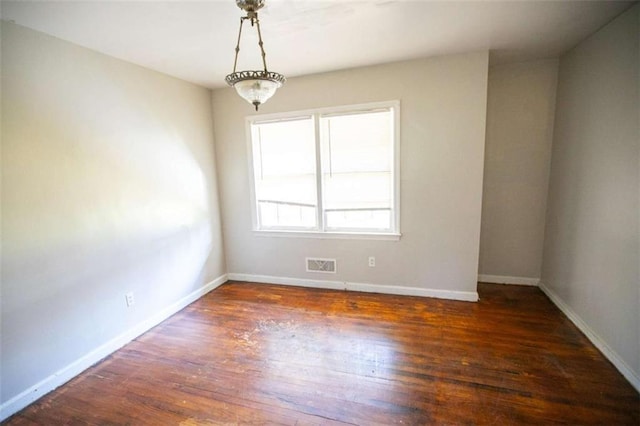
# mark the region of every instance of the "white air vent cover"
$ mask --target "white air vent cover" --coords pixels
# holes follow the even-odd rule
[[[306,268],[307,272],[336,273],[336,259],[312,258],[306,258]]]

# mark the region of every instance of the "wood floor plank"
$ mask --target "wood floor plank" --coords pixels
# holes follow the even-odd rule
[[[440,424],[640,424],[640,396],[572,323],[537,288],[479,284],[479,303],[233,282],[225,284],[3,423],[7,425],[108,424],[156,425],[295,424],[341,425]]]

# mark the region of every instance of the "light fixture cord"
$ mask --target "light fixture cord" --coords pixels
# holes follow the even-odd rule
[[[251,20],[251,25],[256,24],[259,41],[259,46],[261,50],[262,59],[263,61],[264,71],[267,72],[266,55],[263,45],[263,43],[258,17],[256,11],[247,16],[241,17],[237,43],[235,50],[235,57],[234,62],[233,73],[236,72],[238,57],[240,49],[240,43],[242,31],[244,20],[249,19]]]

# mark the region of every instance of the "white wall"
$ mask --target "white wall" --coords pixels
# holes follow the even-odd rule
[[[640,6],[635,6],[579,45],[561,58],[558,84],[556,113],[542,274],[543,287],[610,357],[640,390],[640,288],[639,175],[640,140],[639,118],[639,22]]]
[[[550,164],[558,64],[557,59],[490,66],[489,80],[487,121],[479,272],[481,280],[536,284],[540,277],[549,171]]]
[[[2,23],[2,313],[1,398],[4,417],[31,397],[19,394],[39,391],[51,384],[56,373],[69,373],[69,365],[79,366],[78,360],[105,344],[148,321],[224,273],[224,267],[216,183],[210,90],[135,66],[19,26]],[[124,295],[133,290],[137,304],[127,309]]]
[[[231,88],[213,91],[213,102],[216,147],[228,272],[275,277],[302,279],[319,279],[387,286],[386,291],[402,286],[423,289],[443,290],[444,297],[456,297],[455,291],[466,292],[464,296],[475,295],[478,263],[487,88],[488,54],[483,52],[410,61],[290,79],[287,83],[260,111],[268,113],[399,99],[401,104],[401,241],[346,240],[264,237],[254,235],[252,229],[247,150],[244,117],[255,113]],[[306,256],[337,258],[339,272],[335,275],[306,273],[304,261]],[[376,268],[367,266],[367,256],[376,256]]]

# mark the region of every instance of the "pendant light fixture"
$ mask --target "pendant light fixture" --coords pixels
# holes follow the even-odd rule
[[[264,6],[265,0],[236,0],[236,3],[239,8],[246,12],[246,16],[241,17],[237,44],[235,50],[235,56],[233,72],[225,77],[225,81],[231,86],[234,87],[239,95],[250,103],[254,105],[257,112],[259,106],[268,100],[286,81],[285,77],[279,73],[268,71],[266,61],[266,56],[262,39],[257,11]],[[264,69],[260,70],[236,71],[237,63],[243,24],[245,20],[250,20],[251,26],[257,28],[258,42],[261,52]]]

